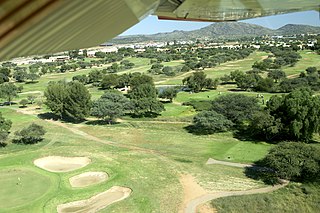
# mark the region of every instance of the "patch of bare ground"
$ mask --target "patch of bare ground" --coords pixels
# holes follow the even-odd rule
[[[193,176],[189,174],[182,174],[180,177],[180,182],[183,188],[184,194],[183,203],[179,211],[179,213],[185,212],[184,211],[189,202],[194,199],[200,196],[207,194],[207,191],[198,184]]]
[[[219,212],[208,203],[205,204],[202,204],[197,207],[196,212],[199,213],[215,213]]]
[[[245,195],[258,194],[271,192],[286,186],[289,182],[285,182],[284,184],[274,185],[276,186],[270,186],[262,188],[255,189],[242,191],[224,191],[212,193],[209,193],[196,198],[189,202],[186,208],[185,209],[185,213],[195,213],[198,206],[211,200],[217,199],[223,197],[236,196]]]
[[[51,172],[67,172],[82,168],[89,164],[91,161],[89,158],[85,157],[71,157],[53,156],[49,156],[47,157],[39,158],[34,161],[34,164],[38,167]]]
[[[108,178],[108,174],[104,172],[86,172],[72,177],[69,179],[70,185],[73,187],[85,187],[100,183],[101,183],[107,180]]]
[[[94,213],[99,211],[114,203],[122,200],[130,196],[132,190],[129,188],[117,186],[114,186],[108,190],[93,196],[90,198],[85,200],[81,200],[63,204],[57,206],[57,212],[60,213]]]

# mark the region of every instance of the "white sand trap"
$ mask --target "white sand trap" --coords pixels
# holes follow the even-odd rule
[[[47,157],[41,158],[34,161],[34,164],[39,167],[45,170],[52,172],[67,172],[75,170],[84,167],[90,163],[91,161],[89,158],[85,157],[69,157],[53,156],[49,156]]]
[[[113,187],[106,191],[98,194],[86,200],[81,200],[68,203],[59,205],[57,207],[57,212],[60,213],[93,213],[98,211],[106,207],[111,204],[122,200],[126,198],[131,194],[132,190],[129,188],[117,186],[113,186]]]
[[[71,177],[69,180],[70,183],[72,187],[86,187],[91,185],[100,183],[106,181],[108,178],[108,174],[104,172],[87,172]]]

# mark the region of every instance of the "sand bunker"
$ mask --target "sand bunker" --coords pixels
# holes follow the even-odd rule
[[[85,157],[69,157],[53,156],[49,156],[47,157],[41,158],[34,161],[34,164],[39,167],[45,170],[52,172],[67,172],[75,170],[83,167],[89,164],[91,161],[89,158]]]
[[[72,187],[86,187],[91,185],[100,183],[106,181],[108,178],[108,174],[104,172],[87,172],[71,177],[69,180],[70,183]]]
[[[113,186],[113,187],[106,191],[98,194],[86,200],[81,200],[68,203],[64,204],[58,205],[57,210],[58,213],[93,213],[98,211],[106,207],[111,204],[122,200],[128,197],[130,194],[132,190],[129,188],[122,187],[118,186]]]

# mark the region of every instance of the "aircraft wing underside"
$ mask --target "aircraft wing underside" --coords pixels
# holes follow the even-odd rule
[[[14,57],[35,55],[96,46],[118,35],[135,24],[148,15],[152,14],[156,15],[161,19],[197,21],[233,21],[250,18],[291,12],[309,10],[319,10],[319,0],[201,0],[0,0],[0,60],[6,60]]]

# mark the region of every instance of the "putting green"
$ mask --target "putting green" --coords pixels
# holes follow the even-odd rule
[[[36,172],[25,169],[7,169],[5,170],[0,170],[0,209],[6,209],[32,203],[41,197],[51,188],[47,187],[51,185],[50,178],[47,177]]]

